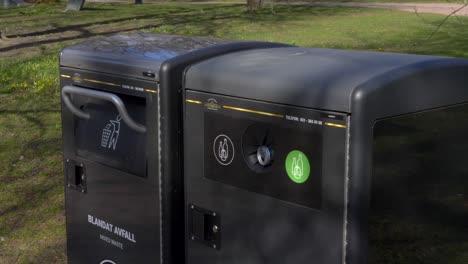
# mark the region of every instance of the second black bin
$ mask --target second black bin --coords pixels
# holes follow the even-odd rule
[[[361,264],[468,263],[468,165],[468,60],[437,57],[324,49],[279,48],[247,51],[215,57],[188,67],[185,79],[185,167],[187,264],[234,264],[243,263],[256,264]]]

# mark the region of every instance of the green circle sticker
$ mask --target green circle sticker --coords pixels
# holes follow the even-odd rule
[[[298,150],[293,150],[288,154],[286,158],[285,165],[286,170],[289,177],[293,182],[301,184],[305,182],[308,178],[310,174],[310,164],[308,159],[306,155],[302,152]]]

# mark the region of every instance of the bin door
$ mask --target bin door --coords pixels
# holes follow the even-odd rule
[[[146,127],[142,124],[146,124],[146,102],[144,98],[121,94],[117,94],[72,86],[65,86],[62,90],[62,96],[65,107],[64,111],[69,111],[73,113],[73,138],[66,136],[68,140],[74,140],[74,151],[77,156],[137,175],[145,178],[146,170]]]
[[[142,178],[104,165],[79,158],[75,161],[66,162],[65,167],[83,166],[86,179],[86,190],[82,192],[70,187],[66,188],[67,247],[68,263],[94,263],[98,264],[105,260],[110,260],[114,263],[149,263],[156,262],[159,258],[159,206],[156,202],[159,196],[157,187],[149,184]]]
[[[185,108],[185,130],[184,157],[186,208],[187,263],[217,263],[221,264],[248,263],[282,264],[287,263],[306,264],[342,263],[343,257],[345,210],[345,183],[347,116],[342,114],[306,109],[196,92],[188,90]]]
[[[69,263],[156,263],[160,260],[159,205],[159,185],[151,181],[155,172],[148,173],[148,152],[158,148],[153,146],[154,140],[149,139],[147,128],[150,124],[148,120],[157,120],[157,112],[152,116],[148,115],[149,102],[157,101],[150,98],[73,86],[64,86],[62,90],[62,108],[64,148],[66,212],[67,230],[67,250]]]

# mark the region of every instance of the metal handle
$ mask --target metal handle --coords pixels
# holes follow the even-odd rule
[[[138,132],[142,133],[146,132],[146,127],[143,125],[136,122],[132,119],[128,113],[126,108],[123,102],[117,95],[110,93],[87,89],[71,86],[64,86],[61,92],[62,98],[65,104],[70,111],[74,114],[81,118],[86,119],[90,119],[90,114],[81,110],[74,105],[70,99],[69,94],[75,94],[89,97],[108,101],[113,103],[117,109],[122,119],[129,127]]]

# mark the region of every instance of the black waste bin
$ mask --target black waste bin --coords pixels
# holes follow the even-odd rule
[[[185,130],[184,153],[186,212],[187,263],[234,264],[240,263],[297,264],[317,264],[464,263],[468,261],[468,168],[465,161],[468,156],[468,60],[439,57],[348,51],[325,49],[279,48],[246,51],[214,57],[189,67],[185,79]]]
[[[182,178],[177,161],[171,159],[181,154],[178,150],[179,116],[180,101],[179,96],[183,72],[186,66],[201,59],[243,49],[272,47],[277,44],[252,42],[232,43],[218,39],[148,34],[115,35],[113,36],[87,41],[63,50],[60,57],[60,72],[62,103],[63,146],[64,154],[68,263],[184,263],[183,199]],[[175,140],[172,144],[160,146],[160,138]],[[164,165],[169,160],[176,168],[171,170]],[[159,126],[159,118],[167,127]]]

